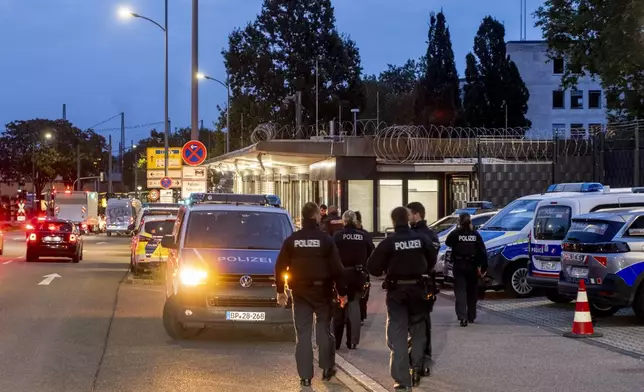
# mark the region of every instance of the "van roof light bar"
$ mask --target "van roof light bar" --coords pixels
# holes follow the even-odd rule
[[[585,183],[568,183],[552,184],[547,188],[546,193],[567,192],[578,192],[582,193],[597,192],[601,192],[604,190],[604,186],[600,183],[590,182]]]
[[[279,206],[280,202],[279,197],[272,195],[241,194],[210,193],[204,193],[201,203],[211,203],[234,204],[244,204],[267,205]]]

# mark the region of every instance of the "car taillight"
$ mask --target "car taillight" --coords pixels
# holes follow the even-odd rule
[[[32,224],[27,224],[26,226],[26,230],[34,230],[34,226],[30,225]]]
[[[89,226],[86,224],[82,224],[82,228],[85,229]]]
[[[76,242],[77,238],[76,235],[72,234],[70,234],[69,239],[70,242]]]
[[[29,241],[34,241],[38,238],[37,237],[35,233],[31,233],[28,238]]]

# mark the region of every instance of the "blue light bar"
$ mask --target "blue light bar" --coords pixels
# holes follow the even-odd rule
[[[269,204],[276,207],[280,207],[281,205],[281,199],[276,195],[266,195],[266,198]]]
[[[470,201],[466,202],[466,208],[485,209],[494,209],[494,206],[492,202],[488,201]]]
[[[465,213],[466,213],[470,215],[477,214],[475,213],[479,210],[476,208],[464,208],[460,209],[456,209],[454,213],[455,215],[459,215]]]
[[[552,184],[547,188],[546,193],[565,192],[580,192],[584,193],[593,192],[603,192],[604,186],[600,183],[588,182],[590,183],[570,183]]]
[[[212,203],[235,204],[246,204],[267,205],[271,205],[273,204],[266,195],[246,194],[235,194],[213,193],[204,193],[202,198],[201,203]]]

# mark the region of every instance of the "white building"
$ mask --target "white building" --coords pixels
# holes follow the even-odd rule
[[[561,78],[564,71],[564,63],[561,58],[550,62],[547,56],[547,43],[543,41],[509,41],[506,46],[508,54],[517,66],[524,82],[530,93],[527,116],[532,122],[533,133],[538,133],[541,137],[545,136],[543,131],[551,130],[557,133],[558,137],[575,138],[584,138],[588,136],[589,130],[600,125],[606,124],[607,120],[605,108],[605,95],[597,81],[589,77],[580,78],[576,90],[569,89],[565,91],[561,89]]]

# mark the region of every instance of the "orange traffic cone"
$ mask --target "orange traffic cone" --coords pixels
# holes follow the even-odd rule
[[[576,304],[573,324],[571,332],[565,332],[562,336],[573,338],[602,337],[604,335],[594,331],[590,311],[586,289],[585,282],[582,278],[580,281]]]

